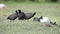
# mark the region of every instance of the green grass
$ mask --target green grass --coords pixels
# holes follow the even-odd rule
[[[51,20],[51,21],[55,22],[54,21],[58,22],[56,23],[60,25],[59,21],[60,23],[60,4],[56,3],[33,3],[27,2],[29,3],[25,2],[27,3],[22,3],[8,2],[4,3],[8,6],[6,9],[0,9],[0,34],[60,34],[60,27],[56,26],[49,27],[45,27],[41,26],[41,24],[42,23],[33,21],[33,18],[35,17],[46,16],[50,18]],[[16,9],[20,9],[24,12],[36,12],[37,14],[32,18],[29,20],[20,20],[20,22],[17,18],[14,22],[8,22],[10,21],[6,19],[8,15],[12,14],[12,12],[13,14]]]

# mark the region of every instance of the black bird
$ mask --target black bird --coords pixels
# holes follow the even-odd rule
[[[18,9],[19,12],[17,13],[19,21],[20,20],[26,19],[25,20],[32,18],[36,13],[37,12],[31,13],[25,13],[20,11],[22,10]]]
[[[26,20],[31,18],[35,16],[34,15],[37,13],[35,12],[33,13],[25,13],[25,18]]]
[[[19,20],[24,20],[25,19],[25,15],[23,11],[22,13],[20,9],[18,9],[17,16]]]
[[[14,21],[17,17],[17,10],[15,11],[16,13],[14,13],[8,16],[7,19],[12,20]]]

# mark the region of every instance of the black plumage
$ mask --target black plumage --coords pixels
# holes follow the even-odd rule
[[[14,21],[17,17],[19,20],[24,20],[25,19],[26,20],[32,18],[36,13],[37,12],[31,13],[25,13],[20,11],[22,10],[19,9],[15,11],[17,13],[14,13],[8,16],[7,19],[12,20]]]
[[[22,13],[21,10],[18,10],[17,15],[18,19],[21,20],[25,19],[25,15],[23,11]]]
[[[18,17],[19,20],[23,19],[22,20],[24,19],[27,20],[33,17],[36,13],[37,12],[31,13],[25,13],[20,11],[22,10],[18,9],[19,12],[17,13]]]
[[[12,20],[14,21],[17,17],[17,14],[15,13],[12,14],[7,17],[7,19]],[[17,10],[16,11],[17,13]]]
[[[33,17],[35,17],[33,16],[37,13],[35,12],[33,13],[25,13],[25,19],[29,19]]]

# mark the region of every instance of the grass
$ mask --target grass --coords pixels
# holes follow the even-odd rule
[[[60,23],[60,4],[58,3],[33,3],[27,2],[29,3],[25,2],[27,3],[21,3],[9,2],[5,2],[5,3],[8,7],[5,9],[0,9],[0,34],[60,34],[60,27],[56,26],[48,27],[42,27],[40,22],[37,22],[33,21],[33,18],[35,17],[46,16],[50,18],[52,22],[53,21],[54,23],[54,21],[58,22],[56,23],[60,25],[59,21]],[[16,9],[20,9],[24,12],[36,12],[37,14],[32,18],[29,20],[20,20],[20,22],[17,18],[14,22],[8,22],[10,21],[6,19],[8,15],[12,14],[12,12],[13,14]]]

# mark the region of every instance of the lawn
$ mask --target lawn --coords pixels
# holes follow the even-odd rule
[[[52,22],[53,20],[53,22],[56,21],[58,25],[60,25],[59,21],[60,23],[60,4],[58,3],[39,3],[25,2],[21,3],[11,2],[4,2],[7,6],[8,7],[4,9],[0,9],[0,34],[60,34],[60,27],[53,25],[51,26],[53,27],[45,27],[41,26],[41,24],[42,23],[33,21],[33,18],[35,17],[46,16],[50,18]],[[10,21],[6,19],[8,15],[12,14],[13,12],[14,14],[16,9],[21,9],[23,13],[24,12],[36,12],[36,15],[34,17],[28,20],[19,20],[17,19],[13,22],[8,22]]]

